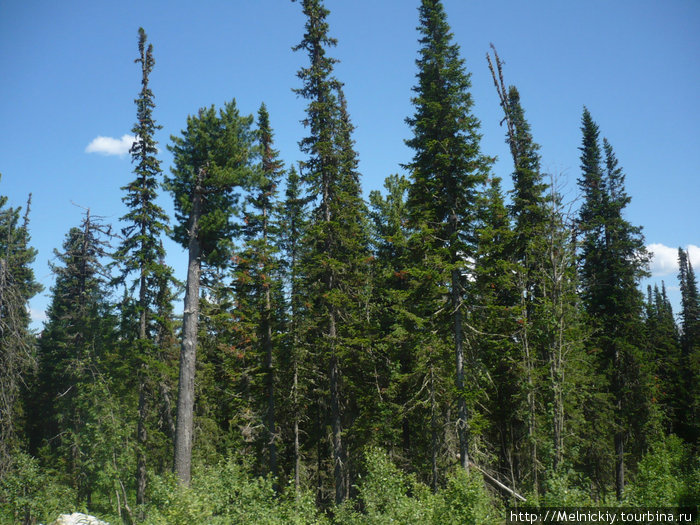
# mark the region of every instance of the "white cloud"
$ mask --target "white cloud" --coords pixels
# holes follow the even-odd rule
[[[700,269],[700,247],[693,245],[688,245],[687,249],[689,253],[689,258],[694,269],[697,276]]]
[[[104,155],[124,155],[128,152],[135,140],[135,136],[126,134],[119,139],[108,137],[99,136],[92,140],[85,150],[86,153],[98,153]]]
[[[650,268],[651,272],[654,277],[678,273],[678,247],[672,248],[659,243],[655,243],[647,246],[647,248],[653,255]],[[700,247],[691,244],[685,248],[689,253],[690,262],[695,269],[700,269]]]
[[[45,311],[41,310],[38,310],[31,308],[28,309],[32,322],[33,323],[37,324],[39,323],[47,320],[47,316]]]

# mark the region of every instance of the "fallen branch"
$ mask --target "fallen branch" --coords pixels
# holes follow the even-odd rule
[[[484,470],[470,460],[469,464],[475,468],[487,478],[491,482],[504,491],[518,499],[526,503],[526,498],[517,493],[512,489],[508,487],[489,474]]]

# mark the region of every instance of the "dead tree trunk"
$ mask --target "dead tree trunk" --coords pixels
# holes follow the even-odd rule
[[[199,237],[199,223],[203,208],[203,189],[204,168],[198,171],[193,195],[189,229],[188,262],[188,269],[183,320],[183,336],[181,348],[176,427],[174,447],[174,472],[182,484],[189,485],[191,474],[191,466],[194,420],[194,386],[198,324],[200,279],[201,267],[201,247]]]

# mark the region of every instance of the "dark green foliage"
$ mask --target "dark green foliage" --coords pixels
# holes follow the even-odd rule
[[[140,57],[135,60],[142,68],[142,90],[135,101],[137,108],[137,121],[132,129],[136,139],[130,150],[134,167],[135,179],[121,189],[127,193],[122,199],[129,211],[121,220],[128,224],[122,230],[123,239],[114,253],[114,257],[121,267],[121,274],[117,282],[124,282],[130,274],[136,273],[137,277],[132,286],[139,289],[139,311],[146,311],[149,338],[153,338],[152,316],[149,308],[154,302],[159,289],[157,274],[169,270],[161,264],[165,254],[161,241],[162,234],[167,231],[168,216],[156,202],[159,179],[162,173],[157,155],[157,144],[153,134],[162,127],[156,124],[152,114],[155,106],[153,94],[149,87],[149,76],[155,63],[152,54],[152,44],[146,45],[146,34],[141,27],[139,33],[139,47]]]
[[[173,239],[187,248],[189,240],[188,230],[198,175],[202,175],[200,192],[204,196],[198,233],[198,239],[201,244],[202,260],[209,265],[220,266],[226,263],[230,254],[231,240],[235,230],[232,220],[237,214],[238,189],[247,184],[250,171],[249,164],[253,146],[254,133],[251,127],[253,120],[252,116],[241,116],[233,100],[218,111],[213,106],[200,109],[197,115],[188,117],[186,130],[182,130],[180,137],[171,136],[172,144],[167,147],[174,155],[174,164],[171,177],[166,177],[165,185],[174,197],[176,225],[173,230]]]
[[[283,166],[273,145],[273,136],[267,110],[263,103],[258,112],[257,129],[260,160],[260,165],[249,182],[248,193],[243,209],[243,224],[240,229],[242,245],[233,258],[234,283],[233,288],[235,303],[233,313],[235,324],[234,349],[249,363],[251,375],[242,386],[251,400],[246,408],[254,419],[248,422],[251,428],[263,427],[263,432],[256,432],[258,449],[266,456],[266,471],[273,476],[277,475],[276,389],[275,385],[276,367],[279,356],[284,309],[278,248],[280,232],[277,190],[283,171]],[[255,436],[249,435],[247,439],[252,440]]]
[[[282,353],[280,357],[280,395],[283,401],[280,413],[282,421],[280,427],[284,442],[288,444],[286,455],[290,476],[293,471],[295,491],[300,491],[302,462],[301,447],[302,431],[300,425],[308,420],[306,410],[309,406],[310,393],[310,384],[300,379],[310,377],[311,366],[308,349],[302,342],[303,322],[307,306],[302,285],[301,262],[304,258],[304,246],[302,242],[307,223],[306,199],[301,196],[300,178],[293,165],[287,173],[285,197],[280,210],[280,225],[285,225],[280,229],[279,242],[281,253],[280,263],[284,276],[284,284],[287,311],[286,322],[287,329],[282,341]]]
[[[517,263],[512,259],[511,248],[514,236],[498,178],[493,178],[488,189],[481,199],[477,236],[477,249],[472,273],[471,302],[478,305],[469,317],[469,323],[479,332],[475,334],[471,361],[475,366],[472,391],[473,399],[486,408],[478,412],[482,418],[480,422],[487,441],[492,444],[502,463],[496,467],[502,479],[508,479],[510,485],[519,486],[521,474],[518,470],[523,438],[527,388],[524,361],[516,336],[523,327],[525,317],[519,302],[516,274]]]
[[[386,197],[376,190],[370,193],[373,248],[376,260],[371,311],[377,336],[375,347],[379,354],[377,376],[380,380],[379,387],[382,394],[377,409],[381,416],[378,427],[374,428],[376,444],[391,450],[396,461],[403,466],[421,468],[421,453],[415,442],[422,432],[420,425],[421,418],[415,416],[420,410],[421,373],[416,369],[414,350],[414,322],[410,304],[411,284],[408,271],[409,258],[406,197],[410,183],[406,177],[391,174],[385,181]]]
[[[51,265],[56,278],[47,315],[48,319],[39,342],[39,367],[37,396],[41,401],[34,416],[41,423],[39,435],[47,445],[42,452],[45,460],[57,464],[63,478],[77,493],[76,504],[90,507],[106,503],[93,501],[93,492],[101,497],[114,492],[115,488],[121,492],[121,504],[114,502],[115,512],[122,513],[121,505],[128,504],[123,477],[132,467],[132,420],[125,411],[123,403],[129,403],[129,399],[111,374],[117,373],[121,359],[116,338],[116,321],[105,287],[110,278],[101,262],[106,255],[106,229],[88,212],[80,228],[71,228],[61,252],[55,251],[58,263]]]
[[[336,41],[328,36],[327,11],[320,0],[303,0],[302,7],[306,20],[306,32],[302,41],[294,50],[307,50],[310,66],[299,70],[298,75],[304,85],[295,91],[308,101],[306,118],[303,122],[310,134],[300,141],[300,149],[309,156],[302,164],[302,179],[309,189],[308,197],[314,206],[304,242],[306,249],[302,271],[309,304],[304,336],[322,375],[317,386],[317,434],[314,438],[320,447],[325,438],[325,424],[320,415],[326,405],[330,419],[335,500],[337,504],[345,499],[349,491],[348,445],[355,447],[351,426],[361,412],[358,390],[366,377],[367,365],[364,361],[366,343],[361,324],[366,299],[369,253],[365,221],[366,209],[361,195],[356,155],[351,135],[353,131],[339,81],[333,76],[334,60],[326,55],[327,48],[335,45]],[[319,466],[322,461],[322,447],[317,452]],[[344,441],[344,433],[349,433],[349,439]]]
[[[231,220],[237,210],[237,189],[248,185],[250,174],[250,159],[253,149],[252,117],[241,117],[233,100],[217,113],[214,107],[200,110],[197,117],[188,116],[187,129],[182,131],[182,137],[172,137],[173,144],[169,148],[174,155],[173,177],[166,179],[166,186],[174,197],[176,214],[179,223],[174,230],[174,239],[188,248],[188,266],[184,305],[176,428],[174,440],[174,470],[184,484],[188,484],[191,474],[192,448],[195,425],[194,420],[196,356],[199,325],[199,307],[202,264],[214,270],[225,266],[230,256],[235,227]]]
[[[436,366],[442,368],[449,363],[441,348],[447,340],[453,346],[455,367],[455,389],[457,408],[458,453],[463,467],[468,465],[469,410],[465,385],[465,368],[463,322],[466,260],[474,255],[477,189],[485,180],[492,161],[480,153],[479,121],[471,112],[473,102],[469,92],[470,80],[459,54],[459,46],[454,43],[442,4],[436,0],[423,0],[419,9],[420,31],[417,85],[413,88],[415,113],[407,119],[414,136],[405,142],[415,152],[412,161],[406,166],[410,171],[411,182],[407,204],[411,238],[409,244],[412,255],[410,275],[424,286],[415,287],[413,314],[420,320],[421,330],[435,339],[415,341],[423,348],[433,348],[424,373],[433,378]],[[437,413],[431,409],[433,485],[436,489]],[[444,308],[443,298],[447,292],[450,297],[450,308]],[[439,389],[431,380],[431,399]]]
[[[646,345],[654,381],[654,397],[653,402],[657,403],[664,418],[664,425],[668,432],[678,432],[682,426],[685,419],[683,408],[684,397],[680,372],[682,369],[680,365],[681,357],[679,334],[673,314],[671,305],[666,293],[665,283],[662,282],[662,288],[648,286],[645,318],[646,332]]]
[[[127,225],[122,229],[122,240],[114,255],[115,261],[120,267],[121,272],[114,284],[125,283],[131,274],[137,274],[130,287],[132,293],[137,290],[134,332],[124,334],[125,338],[133,343],[130,353],[133,367],[138,371],[136,375],[139,393],[137,438],[139,443],[137,474],[137,504],[143,504],[145,495],[146,475],[146,445],[150,428],[146,421],[149,415],[160,402],[159,384],[163,389],[163,374],[156,371],[163,355],[158,349],[158,335],[161,325],[157,318],[158,302],[172,278],[172,269],[164,264],[165,252],[162,243],[161,236],[168,231],[168,217],[162,208],[156,204],[157,191],[162,173],[157,155],[157,145],[153,134],[162,127],[156,124],[152,114],[155,106],[153,94],[149,87],[149,76],[155,63],[152,53],[152,45],[146,46],[147,37],[144,29],[139,28],[139,57],[134,61],[142,66],[142,90],[135,101],[137,108],[137,121],[132,130],[136,139],[130,150],[136,179],[121,189],[127,193],[122,199],[129,211],[122,219]]]
[[[680,432],[689,442],[697,445],[700,439],[700,376],[700,296],[694,270],[690,261],[688,253],[679,248],[678,254],[679,264],[679,279],[681,294],[681,310],[680,314],[681,326],[681,358],[680,366],[683,371],[681,375],[682,395],[684,401],[680,418],[682,422]]]
[[[700,467],[697,462],[700,308],[696,278],[687,252],[679,250],[681,310],[677,327],[664,285],[648,288],[646,302],[637,288],[648,261],[641,230],[624,219],[629,199],[618,160],[586,109],[582,118],[581,177],[582,204],[575,220],[553,176],[546,181],[539,152],[517,88],[504,84],[501,59],[488,60],[503,111],[512,160],[513,189],[505,195],[482,148],[469,77],[440,0],[420,0],[419,50],[408,146],[413,152],[405,176],[393,175],[364,202],[348,104],[328,50],[337,44],[329,34],[329,13],[322,0],[300,0],[306,27],[298,47],[309,63],[298,70],[298,94],[306,104],[301,162],[287,171],[274,145],[271,119],[263,103],[255,119],[241,115],[235,103],[201,109],[172,140],[173,167],[164,184],[175,200],[175,228],[157,201],[160,167],[154,97],[148,85],[155,61],[144,31],[139,29],[141,81],[132,149],[133,181],[123,186],[126,213],[111,266],[103,267],[110,230],[89,214],[79,228],[71,229],[53,264],[55,283],[44,331],[36,338],[29,328],[28,299],[39,290],[30,267],[37,252],[30,248],[26,215],[0,200],[0,522],[51,522],[60,512],[87,511],[113,523],[366,523],[502,523],[503,504],[526,498],[531,505],[675,505],[694,502],[700,488]],[[161,239],[167,233],[189,251],[182,323],[172,314],[176,288]],[[180,351],[179,386],[175,395],[177,347]],[[109,285],[119,285],[119,301],[112,300]]]
[[[22,386],[33,371],[35,366],[34,344],[29,331],[30,316],[28,310],[28,301],[42,289],[35,279],[31,266],[38,252],[29,245],[28,217],[31,195],[23,219],[20,214],[21,208],[6,207],[8,197],[0,196],[0,481],[13,466],[13,455],[18,452],[26,428],[20,395]]]
[[[618,499],[622,498],[624,483],[625,442],[631,438],[631,448],[637,457],[645,447],[644,439],[655,416],[649,393],[650,380],[641,355],[643,327],[642,323],[643,299],[637,287],[640,279],[645,276],[648,258],[640,228],[632,225],[622,217],[622,212],[630,200],[624,189],[624,176],[612,149],[607,141],[603,140],[604,160],[600,150],[598,127],[585,108],[582,120],[583,141],[581,159],[583,175],[578,181],[584,197],[578,225],[581,235],[580,269],[582,302],[595,332],[589,344],[590,351],[597,353],[597,369],[604,375],[607,385],[599,385],[611,395],[609,408],[614,426],[616,491]]]

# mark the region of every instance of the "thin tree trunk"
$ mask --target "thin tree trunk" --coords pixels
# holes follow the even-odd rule
[[[464,470],[469,470],[467,427],[468,416],[464,388],[464,361],[462,331],[462,318],[460,294],[460,277],[459,270],[453,268],[452,273],[452,303],[454,323],[455,352],[456,368],[456,381],[458,400],[458,421],[457,426],[459,442],[460,460],[460,464]]]
[[[317,452],[317,500],[319,504],[324,504],[323,483],[322,473],[323,467],[323,445],[325,441],[325,426],[322,411],[322,406],[321,399],[317,399],[317,406],[316,420],[317,432],[317,440],[316,444]]]
[[[139,366],[139,392],[138,411],[137,434],[137,462],[136,483],[137,487],[136,504],[141,505],[145,503],[146,481],[146,447],[147,443],[146,412],[146,367],[144,363]],[[144,351],[147,334],[147,316],[146,271],[142,260],[139,283],[139,305],[140,309],[139,330],[139,342],[141,343],[138,348],[140,352]],[[141,229],[142,240],[146,234],[144,224]]]
[[[524,292],[521,296],[521,303],[523,315],[523,324],[521,334],[527,386],[527,393],[526,397],[527,405],[527,428],[531,474],[534,491],[538,491],[538,456],[536,436],[536,409],[534,379],[533,380],[534,368],[533,359],[529,345],[529,305],[527,304]],[[524,286],[524,290],[528,289]]]
[[[437,410],[436,404],[434,382],[434,372],[432,363],[431,362],[429,372],[430,376],[429,380],[431,415],[431,456],[432,478],[432,491],[437,494],[438,484],[437,452],[438,438],[437,418],[436,414]]]
[[[298,365],[295,356],[293,379],[293,386],[294,390],[293,399],[293,404],[295,412],[294,417],[294,457],[295,465],[294,469],[295,495],[298,500],[300,492],[300,454],[299,431],[299,417],[298,394]]]
[[[618,501],[622,500],[624,489],[624,436],[623,432],[619,431],[615,433],[616,469],[615,467],[616,475],[616,496]]]
[[[563,456],[563,436],[564,410],[562,394],[562,369],[563,339],[563,314],[559,312],[559,318],[557,338],[554,348],[550,357],[550,368],[553,398],[553,444],[554,448],[553,465],[554,470],[557,471],[562,462]]]
[[[266,358],[267,390],[268,403],[267,412],[267,436],[269,459],[269,467],[270,473],[273,478],[277,478],[277,459],[275,417],[274,378],[271,314],[272,307],[271,302],[271,292],[269,282],[265,286],[265,309],[263,315],[263,329],[264,341],[263,345],[265,349]],[[267,211],[266,207],[263,211],[264,222],[263,227],[263,237],[266,248],[267,246],[267,236],[268,222]],[[279,489],[275,480],[275,490]]]
[[[174,471],[180,482],[184,485],[189,485],[191,474],[191,465],[194,419],[194,383],[196,356],[199,304],[199,296],[201,265],[201,248],[198,236],[199,224],[203,206],[202,185],[204,171],[202,167],[198,172],[193,197],[189,233],[189,250],[188,269],[183,320],[183,336],[181,349],[176,428],[174,448]]]
[[[536,428],[535,397],[533,375],[532,357],[530,353],[529,345],[527,335],[525,335],[524,342],[525,350],[526,368],[528,392],[527,393],[528,415],[528,438],[530,450],[530,462],[533,487],[536,492],[538,489],[538,471],[537,467],[538,461],[538,455],[536,437]]]
[[[169,438],[173,441],[176,433],[176,427],[175,422],[172,416],[172,409],[168,389],[163,379],[159,384],[159,390],[163,404],[162,409]]]
[[[137,430],[137,438],[138,444],[137,451],[137,469],[136,478],[137,488],[136,501],[137,505],[141,505],[145,503],[146,482],[147,478],[146,457],[147,432],[145,423],[146,417],[146,381],[143,366],[140,373],[139,384],[138,417]]]
[[[335,352],[335,346],[334,342],[336,335],[335,312],[331,312],[330,319],[330,326],[329,335],[332,343],[330,370],[330,397],[333,439],[334,480],[335,484],[335,500],[336,504],[340,504],[344,501],[345,495],[344,478],[344,463],[342,437],[342,429],[340,399],[340,374],[337,356]]]
[[[292,268],[292,288],[291,293],[292,315],[293,347],[292,351],[293,367],[293,399],[292,399],[294,414],[294,469],[295,497],[298,499],[300,495],[300,472],[301,468],[300,447],[300,428],[299,385],[299,344],[297,320],[297,314],[295,306],[296,302],[296,288],[295,284],[296,260],[296,251],[293,249],[291,266]]]
[[[620,351],[616,347],[614,355],[614,372],[613,386],[615,390],[616,400],[616,408],[615,421],[618,427],[615,432],[614,440],[616,459],[615,468],[616,490],[616,495],[618,502],[622,499],[624,491],[625,480],[624,479],[624,430],[622,430],[622,390],[623,386],[622,382],[621,361]]]

